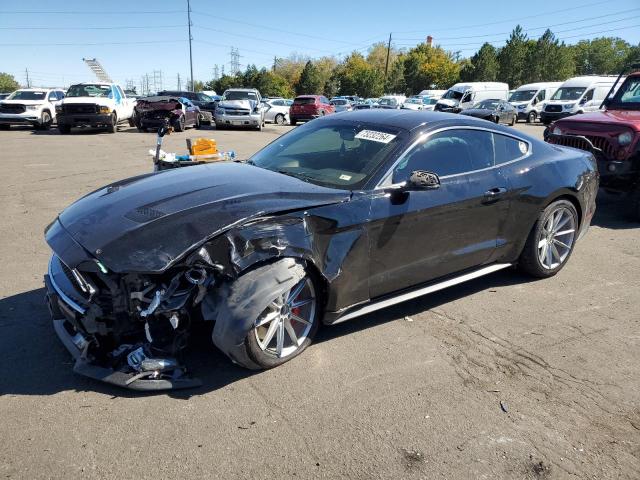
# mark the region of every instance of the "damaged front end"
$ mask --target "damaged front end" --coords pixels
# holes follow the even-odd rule
[[[201,385],[200,380],[188,377],[183,361],[183,352],[187,345],[192,323],[201,321],[199,305],[209,289],[216,284],[219,273],[219,267],[206,261],[209,257],[192,256],[190,264],[178,265],[161,275],[121,274],[110,272],[97,260],[88,259],[71,268],[54,253],[50,260],[45,282],[47,289],[47,303],[51,312],[56,332],[76,361],[74,372],[119,386],[137,390],[157,390],[187,388]]]

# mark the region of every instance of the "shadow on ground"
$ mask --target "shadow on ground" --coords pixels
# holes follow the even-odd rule
[[[187,357],[187,363],[192,373],[203,381],[203,386],[196,389],[155,393],[140,393],[118,388],[74,374],[72,358],[60,343],[54,333],[44,299],[45,292],[43,288],[0,299],[0,350],[3,354],[3,361],[0,365],[0,395],[50,395],[65,391],[92,391],[119,397],[134,397],[163,394],[174,398],[183,399],[213,391],[260,372],[249,371],[235,365],[212,345],[210,338],[211,326],[207,324],[193,332],[192,342]],[[370,314],[343,324],[322,328],[316,338],[316,344],[332,340],[343,335],[357,335],[359,331],[369,328],[374,328],[387,322],[417,314],[486,289],[527,282],[531,280],[512,270],[507,270],[411,301]]]
[[[629,197],[626,193],[617,195],[608,193],[602,190],[598,193],[596,213],[591,224],[593,225],[605,228],[618,230],[623,229],[632,229],[640,227],[640,222],[636,220],[632,220],[632,211]]]

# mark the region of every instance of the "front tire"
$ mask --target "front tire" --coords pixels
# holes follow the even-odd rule
[[[259,267],[244,274],[232,283],[218,308],[218,323],[222,321],[227,325],[216,325],[213,332],[214,342],[225,350],[223,338],[216,341],[216,329],[226,330],[228,325],[236,325],[241,322],[245,322],[246,333],[241,344],[227,352],[236,362],[247,368],[268,369],[282,364],[302,353],[312,341],[319,327],[321,310],[320,291],[312,273],[307,270],[304,263],[291,258],[285,258],[273,263]]]
[[[527,116],[527,123],[533,123],[535,122],[537,117],[537,113],[535,111],[531,111]]]
[[[113,112],[111,116],[111,123],[107,128],[108,133],[116,133],[117,131],[117,116],[115,112]]]
[[[177,132],[183,132],[185,129],[185,119],[184,115],[181,115],[174,123],[174,130]]]
[[[51,126],[52,120],[50,113],[46,111],[44,111],[41,116],[41,117],[39,125],[37,125],[36,129],[39,130],[45,131],[49,130]]]
[[[516,115],[514,114],[511,119],[510,126],[514,126],[516,122]]]
[[[547,278],[555,275],[562,269],[569,259],[573,250],[578,232],[578,216],[575,206],[569,200],[557,200],[546,207],[540,214],[528,237],[517,266],[524,272],[538,278]]]
[[[290,125],[292,126],[296,126],[297,124],[297,119],[291,118],[290,121]]]

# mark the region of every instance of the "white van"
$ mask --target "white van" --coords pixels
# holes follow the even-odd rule
[[[492,99],[507,101],[509,89],[508,84],[496,82],[470,82],[468,83],[459,83],[452,86],[442,97],[435,106],[434,111],[451,112],[456,113],[460,111],[471,107],[475,104],[483,100]]]
[[[516,109],[517,113],[517,120],[525,120],[529,123],[535,122],[540,115],[546,103],[562,84],[562,82],[539,82],[537,83],[526,84],[521,86],[510,94],[509,101]]]
[[[582,76],[569,79],[562,84],[546,104],[540,115],[541,121],[546,125],[555,120],[576,114],[595,111],[599,110],[601,104],[616,80],[617,76],[598,76],[591,75],[587,76]]]
[[[402,95],[383,95],[378,101],[378,105],[374,108],[389,109],[400,109],[406,100],[406,96]]]

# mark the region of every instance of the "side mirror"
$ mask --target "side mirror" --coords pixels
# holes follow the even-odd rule
[[[532,102],[531,103],[534,107],[538,102],[538,100],[534,98]]]
[[[410,191],[411,190],[427,190],[439,188],[441,184],[439,176],[432,172],[421,170],[414,170],[411,174],[405,186],[404,190]]]

